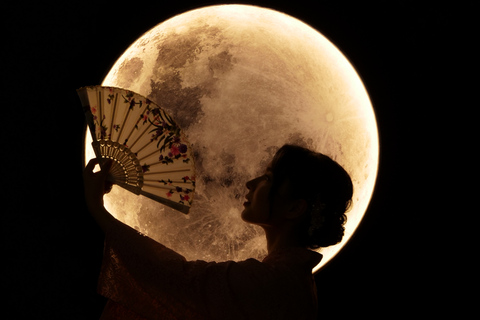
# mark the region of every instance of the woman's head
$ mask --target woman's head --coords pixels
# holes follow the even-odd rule
[[[248,202],[246,208],[251,204],[255,204],[257,209],[257,215],[265,215],[259,219],[271,219],[275,212],[276,208],[283,208],[287,202],[300,201],[304,204],[302,208],[302,215],[298,218],[296,227],[302,242],[305,246],[313,249],[333,245],[341,241],[344,233],[344,225],[346,221],[345,213],[350,205],[353,192],[353,185],[347,172],[338,164],[327,156],[312,151],[302,147],[291,145],[285,145],[277,151],[264,175],[248,182],[246,187],[250,189],[255,188],[255,192],[247,195]],[[248,216],[248,211],[244,220],[254,223]],[[259,199],[253,199],[255,195]],[[262,206],[257,204],[262,202]]]

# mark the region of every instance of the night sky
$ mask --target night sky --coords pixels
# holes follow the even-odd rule
[[[377,119],[380,141],[380,164],[376,188],[369,208],[363,222],[350,242],[338,256],[316,275],[321,319],[356,317],[429,316],[461,312],[452,299],[456,294],[452,286],[459,281],[452,278],[452,253],[460,244],[450,232],[441,227],[447,206],[437,188],[446,181],[438,176],[438,170],[445,169],[445,149],[440,134],[445,108],[451,108],[450,74],[455,68],[452,56],[463,46],[459,37],[468,31],[457,23],[470,8],[459,5],[453,9],[448,2],[388,1],[375,2],[353,1],[277,1],[253,1],[257,5],[277,9],[303,21],[320,31],[344,53],[359,73],[370,95]],[[6,297],[4,313],[17,315],[11,319],[34,317],[40,319],[98,319],[106,300],[95,293],[103,247],[103,235],[87,212],[83,198],[82,167],[84,116],[75,90],[82,86],[100,84],[115,61],[129,45],[149,29],[172,16],[194,8],[216,3],[205,1],[145,1],[139,0],[126,4],[119,2],[71,1],[52,4],[41,2],[2,4],[2,104],[2,174],[6,183],[2,197],[7,204],[2,221],[2,288]],[[449,151],[456,146],[449,142]]]

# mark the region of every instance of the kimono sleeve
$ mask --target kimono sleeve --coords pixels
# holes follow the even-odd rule
[[[231,314],[239,314],[229,283],[230,273],[235,262],[226,262],[220,263],[200,261],[188,261],[181,255],[159,243],[139,233],[135,230],[120,222],[106,234],[104,255],[98,287],[99,293],[119,305],[139,315],[138,319],[215,319],[216,315],[225,314],[224,310]]]

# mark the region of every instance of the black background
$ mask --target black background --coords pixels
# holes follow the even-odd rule
[[[100,84],[115,61],[130,44],[155,25],[172,16],[194,8],[215,3],[204,1],[138,1],[129,3],[85,1],[2,3],[2,86],[0,105],[2,109],[2,175],[6,185],[2,197],[7,202],[2,221],[2,285],[7,313],[15,314],[13,318],[66,319],[98,319],[105,301],[96,292],[96,283],[102,255],[103,235],[86,210],[83,198],[81,173],[84,118],[75,89],[87,85]],[[431,126],[442,122],[442,108],[455,108],[450,100],[452,74],[458,60],[451,57],[464,47],[461,38],[468,30],[459,23],[472,8],[459,3],[406,1],[291,1],[287,3],[276,1],[254,1],[256,5],[273,8],[303,20],[326,36],[347,56],[363,79],[372,101],[377,119],[380,139],[380,164],[376,189],[364,220],[352,240],[337,257],[316,275],[319,295],[321,317],[325,319],[355,317],[430,316],[463,311],[452,299],[456,295],[455,282],[451,276],[452,255],[458,243],[449,239],[437,226],[447,208],[436,187],[441,183],[435,163],[443,153],[438,131]],[[434,208],[432,204],[440,202],[442,206]]]

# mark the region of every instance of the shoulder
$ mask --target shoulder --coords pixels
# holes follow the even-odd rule
[[[307,319],[316,312],[316,300],[314,290],[315,286],[313,280],[310,264],[296,264],[291,261],[296,255],[291,254],[290,259],[286,259],[287,263],[283,263],[285,259],[278,259],[267,258],[261,262],[257,260],[250,259],[231,265],[229,280],[232,292],[238,302],[238,306],[248,318],[277,319]],[[304,259],[303,262],[312,260],[319,261],[317,252],[312,255],[307,254],[311,259]]]

